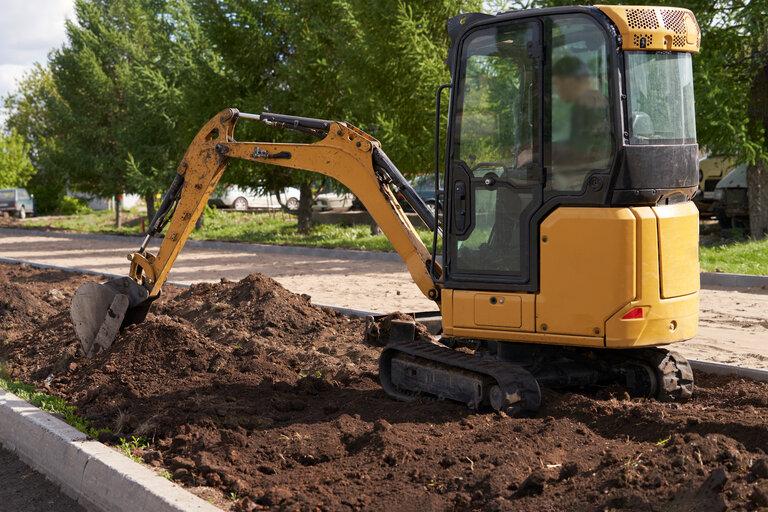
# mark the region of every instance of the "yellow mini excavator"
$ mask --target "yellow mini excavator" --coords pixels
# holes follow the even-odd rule
[[[438,305],[443,319],[440,340],[423,340],[409,320],[392,320],[380,361],[380,379],[385,392],[404,401],[427,395],[513,412],[536,410],[541,400],[540,387],[622,385],[632,394],[681,401],[693,393],[693,374],[686,359],[660,346],[693,338],[697,330],[699,289],[697,209],[691,200],[699,185],[691,55],[699,51],[700,31],[692,12],[675,7],[598,6],[539,9],[490,15],[466,13],[447,22],[452,43],[448,59],[452,82],[437,89],[437,113],[442,91],[449,90],[450,102],[444,169],[435,164],[436,206],[430,209],[416,193],[373,137],[348,123],[270,113],[248,114],[227,108],[206,123],[193,140],[139,250],[130,255],[130,276],[100,284],[85,284],[74,296],[71,315],[86,354],[110,345],[121,326],[143,321],[213,190],[231,160],[237,159],[317,172],[340,181],[361,200],[404,261],[418,288]],[[239,119],[299,131],[317,139],[313,144],[238,142],[233,135]],[[397,199],[402,197],[435,233],[432,248],[425,247]],[[164,230],[164,238],[156,256],[146,250],[150,239]],[[435,141],[436,162],[441,161],[442,145]]]

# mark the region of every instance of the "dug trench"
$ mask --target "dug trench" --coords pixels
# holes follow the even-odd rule
[[[269,278],[255,274],[240,281],[196,285],[187,290],[168,288],[145,323],[127,328],[108,351],[88,360],[80,354],[68,313],[69,300],[79,284],[96,277],[18,266],[0,266],[0,356],[5,374],[65,399],[96,428],[104,430],[99,439],[114,446],[122,438],[135,439],[133,455],[223,508],[235,510],[694,510],[757,509],[768,505],[768,384],[699,374],[694,399],[681,405],[633,398],[608,389],[563,393],[546,390],[544,407],[533,417],[515,418],[494,412],[474,413],[459,404],[430,400],[405,403],[389,399],[379,387],[377,369],[378,348],[362,344],[364,323],[312,305],[307,296],[294,295]]]

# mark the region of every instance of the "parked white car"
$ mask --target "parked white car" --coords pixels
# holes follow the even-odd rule
[[[227,186],[222,189],[217,189],[211,196],[208,201],[210,205],[222,208],[232,208],[236,210],[243,211],[251,209],[279,209],[280,205],[275,194],[262,192],[248,188],[241,188],[237,186]],[[300,193],[298,189],[292,188],[286,188],[281,191],[281,200],[289,209],[293,210],[298,209]]]
[[[100,197],[80,192],[71,192],[67,194],[72,197],[84,200],[89,208],[95,211],[114,210],[114,198],[110,197]],[[123,194],[122,209],[127,210],[137,207],[142,200],[142,196],[135,194]]]
[[[338,194],[334,192],[326,192],[318,195],[313,205],[313,210],[322,211],[331,211],[329,210],[345,211],[350,209],[355,198],[352,194],[348,193],[342,194]]]

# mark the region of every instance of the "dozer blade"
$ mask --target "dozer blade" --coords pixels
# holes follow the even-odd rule
[[[87,283],[80,286],[73,297],[70,312],[74,327],[84,353],[88,357],[111,347],[121,327],[143,321],[153,300],[149,298],[147,290],[128,277],[115,278],[103,284]]]

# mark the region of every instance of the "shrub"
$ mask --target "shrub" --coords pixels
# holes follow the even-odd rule
[[[63,215],[72,215],[90,213],[91,209],[87,205],[85,201],[81,199],[69,196],[65,196],[61,198],[57,212]]]

